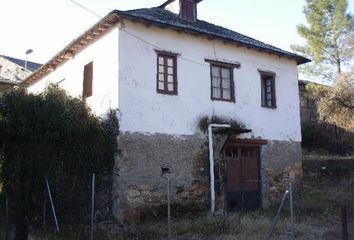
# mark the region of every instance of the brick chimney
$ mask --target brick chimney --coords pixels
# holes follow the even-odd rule
[[[179,12],[180,17],[186,20],[195,22],[197,18],[197,5],[195,1],[196,0],[180,0],[180,14]]]
[[[160,7],[164,8],[179,15],[182,18],[189,21],[193,21],[193,22],[197,20],[197,3],[201,2],[203,0],[169,0],[160,6]]]

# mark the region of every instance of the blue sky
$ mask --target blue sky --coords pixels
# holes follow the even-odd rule
[[[52,57],[74,39],[100,19],[98,17],[80,7],[71,0],[0,0],[0,26],[1,30],[0,47],[0,54],[21,58],[25,58],[25,51],[30,48],[34,50],[28,60],[44,63]],[[296,24],[306,23],[303,11],[305,0],[204,0],[198,6],[198,17],[209,22],[226,27],[233,30],[289,51],[291,44],[300,44],[304,42],[298,35],[296,31]],[[158,6],[165,0],[74,0],[102,17],[114,9],[124,10]],[[354,1],[350,0],[349,12],[354,14]]]

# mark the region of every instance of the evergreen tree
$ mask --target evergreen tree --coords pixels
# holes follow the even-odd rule
[[[343,71],[343,66],[351,61],[354,55],[354,25],[352,16],[347,13],[348,4],[347,0],[306,0],[307,5],[305,6],[304,11],[308,25],[298,25],[298,33],[306,40],[306,44],[302,46],[292,46],[293,50],[305,55],[313,60],[313,63],[306,66],[302,69],[305,74],[332,80]]]

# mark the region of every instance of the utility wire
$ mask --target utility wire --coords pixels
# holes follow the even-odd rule
[[[143,42],[159,50],[164,50],[164,49],[156,45],[141,37],[124,29],[119,29],[122,31]],[[92,14],[101,19],[103,19],[103,17],[86,7],[73,0],[68,0],[71,2],[75,4],[84,10]],[[211,65],[192,60],[178,55],[177,57],[181,59],[189,62],[195,64],[202,66],[208,67]],[[214,54],[216,57],[216,53],[214,45],[213,46]]]
[[[100,15],[89,9],[77,2],[73,0],[68,0],[71,2],[83,9],[88,12],[92,14],[101,19],[103,18],[100,16]]]

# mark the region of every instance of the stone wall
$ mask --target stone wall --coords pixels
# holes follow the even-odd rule
[[[268,141],[268,144],[262,147],[261,158],[262,167],[261,169],[262,183],[263,205],[266,207],[269,203],[273,201],[277,201],[281,198],[284,191],[288,183],[290,177],[294,180],[295,184],[299,183],[302,177],[302,157],[301,142],[273,141]]]
[[[0,78],[3,77],[1,78],[9,79],[15,81],[20,81],[22,80],[30,74],[32,72],[12,62],[5,58],[0,56],[0,63],[1,69],[0,74]]]
[[[149,209],[153,212],[153,208],[166,203],[167,197],[167,176],[170,177],[171,200],[174,205],[205,205],[208,200],[209,188],[208,178],[209,174],[208,161],[208,151],[207,138],[201,135],[187,136],[177,136],[158,134],[148,135],[133,133],[128,133],[119,135],[118,143],[119,153],[116,159],[115,166],[113,194],[113,209],[115,217],[120,220],[126,220],[139,217],[141,213]]]
[[[116,218],[121,221],[127,221],[140,218],[145,214],[158,214],[159,205],[166,206],[167,196],[167,175],[170,179],[171,204],[185,207],[187,211],[201,206],[209,207],[209,174],[208,141],[205,135],[199,134],[188,136],[177,136],[162,134],[151,135],[136,133],[124,133],[119,136],[118,143],[119,152],[115,162],[113,194],[113,211]],[[270,199],[277,197],[278,192],[282,192],[285,180],[274,181],[280,176],[285,178],[291,172],[297,176],[301,176],[301,144],[297,142],[275,141],[267,141],[267,144],[261,147],[261,171],[263,206],[267,206]]]

